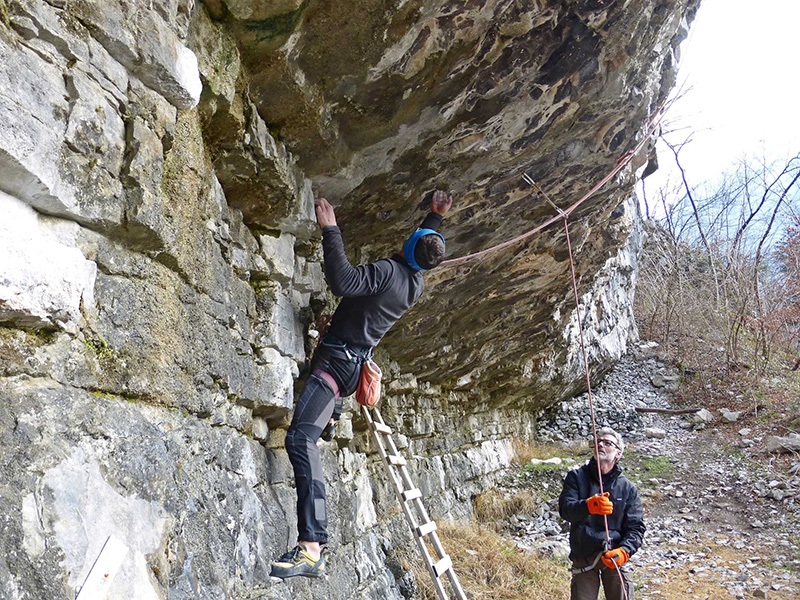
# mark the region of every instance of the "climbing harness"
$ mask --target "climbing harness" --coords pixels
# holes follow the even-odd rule
[[[587,572],[593,570],[597,565],[600,561],[602,556],[605,551],[605,549],[599,553],[598,553],[593,562],[585,567],[579,568],[572,568],[571,571],[574,574],[579,574]]]
[[[422,491],[414,485],[406,465],[406,460],[399,452],[392,436],[393,430],[386,425],[377,407],[369,407],[361,405],[361,411],[369,427],[390,477],[404,514],[433,583],[439,600],[447,600],[452,597],[456,600],[468,600],[454,570],[451,558],[445,551],[438,536],[436,523],[430,518],[422,501]],[[446,574],[452,596],[448,596],[442,580]],[[436,556],[432,556],[426,543],[426,538],[433,548]]]

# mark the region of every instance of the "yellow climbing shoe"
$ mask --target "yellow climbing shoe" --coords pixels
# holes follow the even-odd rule
[[[276,561],[272,563],[270,576],[282,579],[298,576],[311,577],[322,577],[325,573],[325,566],[326,560],[324,547],[319,560],[315,560],[302,545],[297,545],[291,550],[283,555]]]

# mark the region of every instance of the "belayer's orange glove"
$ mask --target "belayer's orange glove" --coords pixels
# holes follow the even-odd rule
[[[613,511],[613,504],[609,497],[609,493],[605,492],[604,494],[597,494],[587,499],[586,501],[589,513],[596,515],[610,515]]]
[[[620,547],[608,551],[603,554],[601,558],[602,561],[605,566],[610,569],[614,569],[625,564],[629,559],[630,557],[628,553],[625,549]]]

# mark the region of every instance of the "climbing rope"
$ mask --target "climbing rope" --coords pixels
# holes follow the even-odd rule
[[[596,184],[583,196],[566,209],[558,209],[559,214],[553,217],[536,227],[512,239],[483,250],[460,257],[446,260],[439,264],[439,268],[456,265],[518,243],[540,232],[562,218],[561,213],[569,215],[592,196],[629,164],[649,140],[656,130],[663,115],[663,103],[651,119],[641,139],[633,149],[623,154],[617,161],[614,167]],[[537,194],[541,193],[541,188],[534,183],[533,188]],[[532,182],[527,175],[522,174],[528,183]]]
[[[581,348],[591,419],[591,426],[593,439],[595,460],[597,468],[600,494],[604,494],[602,474],[599,458],[599,448],[593,396],[591,385],[588,361],[580,313],[580,306],[576,280],[576,276],[570,238],[567,213],[562,212],[570,265],[571,276]],[[609,551],[611,544],[607,514],[603,516],[606,540],[605,541],[605,550]],[[619,577],[624,599],[628,600],[628,596],[625,581],[619,566],[614,562],[617,573]]]
[[[569,214],[558,207],[528,175],[524,174],[523,179],[557,211],[558,217],[562,219],[565,232],[570,267],[570,271],[581,350],[591,418],[591,426],[599,486],[601,495],[604,494],[602,472],[599,459],[599,448],[597,432],[596,417],[586,348],[580,311],[580,304],[577,286],[577,281],[569,229]],[[611,547],[611,541],[607,515],[603,515],[603,519],[605,531],[605,538],[604,551],[608,551]],[[619,565],[614,562],[617,573],[620,579],[621,589],[625,600],[628,600],[627,587]]]
[[[646,129],[645,133],[633,149],[623,154],[612,169],[582,197],[565,209],[559,208],[527,173],[523,173],[522,179],[531,186],[537,196],[543,197],[555,210],[557,214],[538,226],[512,239],[483,250],[442,262],[440,266],[453,266],[513,245],[538,233],[559,220],[563,222],[565,232],[570,265],[570,270],[585,378],[589,402],[595,461],[597,465],[600,494],[604,493],[601,468],[599,462],[599,449],[594,405],[587,354],[580,312],[580,306],[574,261],[571,245],[569,226],[569,216],[628,165],[650,139],[662,117],[666,101],[655,112]],[[615,564],[615,568],[619,577],[624,600],[628,600],[627,586],[619,565]],[[605,551],[610,550],[611,542],[607,516],[604,514],[605,542]]]

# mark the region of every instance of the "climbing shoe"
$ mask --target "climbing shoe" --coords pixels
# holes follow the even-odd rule
[[[282,579],[298,576],[311,577],[322,577],[325,573],[325,566],[326,560],[324,547],[319,560],[315,560],[302,545],[298,545],[291,550],[283,555],[276,561],[272,563],[270,576]]]

